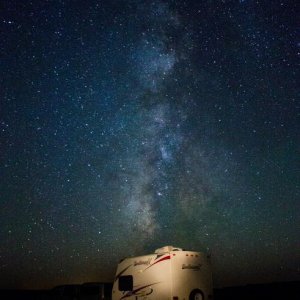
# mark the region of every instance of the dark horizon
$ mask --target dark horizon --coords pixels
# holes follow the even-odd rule
[[[300,287],[300,281],[296,282],[286,282],[265,284],[251,285],[233,287],[229,287],[214,289],[213,294],[215,300],[239,300],[241,299],[246,300],[250,300],[254,299],[258,300],[272,297],[283,299],[290,299],[288,300],[298,299]],[[50,290],[0,290],[0,297],[5,297],[5,299],[12,299],[49,300],[54,300],[60,299],[56,289]],[[88,295],[84,294],[84,290],[82,291],[77,287],[73,287],[79,291],[76,293],[72,293],[68,292],[68,299],[77,299],[86,300],[91,299]],[[108,284],[105,289],[108,297],[109,287]],[[104,299],[110,299],[110,297],[106,298]],[[73,298],[69,295],[72,294]],[[55,288],[61,288],[60,286]],[[64,297],[61,298],[65,299]]]
[[[0,87],[0,287],[25,288],[42,288],[68,283],[112,280],[119,260],[124,257],[153,253],[155,249],[167,245],[209,253],[212,257],[215,287],[300,280],[299,229],[300,222],[299,121],[299,54],[300,48],[297,5],[295,1],[178,1],[174,0],[82,1],[57,0],[49,1],[13,1],[3,1],[0,8],[1,70]]]

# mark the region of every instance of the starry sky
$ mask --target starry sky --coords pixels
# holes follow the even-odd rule
[[[8,0],[0,3],[0,277],[1,287],[26,288],[47,288],[59,284],[112,280],[119,258],[149,253],[165,245],[208,252],[212,256],[214,287],[300,279],[299,233],[300,229],[299,154],[299,61],[300,45],[297,1],[239,0],[233,1],[123,0],[106,1],[34,0],[26,1]]]

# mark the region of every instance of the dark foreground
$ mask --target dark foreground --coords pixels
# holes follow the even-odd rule
[[[250,285],[238,287],[231,287],[220,289],[214,290],[214,300],[256,300],[265,299],[263,300],[272,299],[279,299],[286,300],[299,299],[300,291],[300,282],[286,282],[284,283],[277,283],[254,285]]]
[[[285,300],[299,299],[300,291],[300,282],[285,282],[283,283],[276,283],[256,285],[250,285],[238,287],[229,287],[221,289],[214,289],[214,300],[244,300],[275,299],[273,298]],[[89,300],[100,299],[94,296],[81,296],[76,295],[62,296],[58,295],[51,290],[0,290],[0,299],[7,299],[38,300]],[[108,300],[111,298],[110,297],[104,298]]]

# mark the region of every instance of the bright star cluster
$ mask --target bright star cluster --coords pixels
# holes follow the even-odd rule
[[[199,1],[153,0],[105,1],[33,0],[29,1],[4,1],[0,13],[1,60],[0,99],[0,280],[2,288],[49,288],[59,284],[112,280],[118,261],[123,257],[144,254],[166,245],[208,252],[212,258],[215,287],[222,286],[300,279],[299,232],[300,221],[299,190],[299,70],[297,66],[298,53],[296,1]]]

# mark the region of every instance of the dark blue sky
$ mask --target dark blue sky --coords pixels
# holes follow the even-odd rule
[[[126,256],[148,253],[159,247],[169,244],[187,249],[205,251],[212,255],[215,286],[221,286],[300,279],[299,232],[300,225],[299,188],[299,32],[296,1],[141,1],[137,0],[119,1],[4,1],[0,7],[1,69],[0,86],[0,277],[1,287],[37,288],[66,283],[112,280],[119,259]]]

